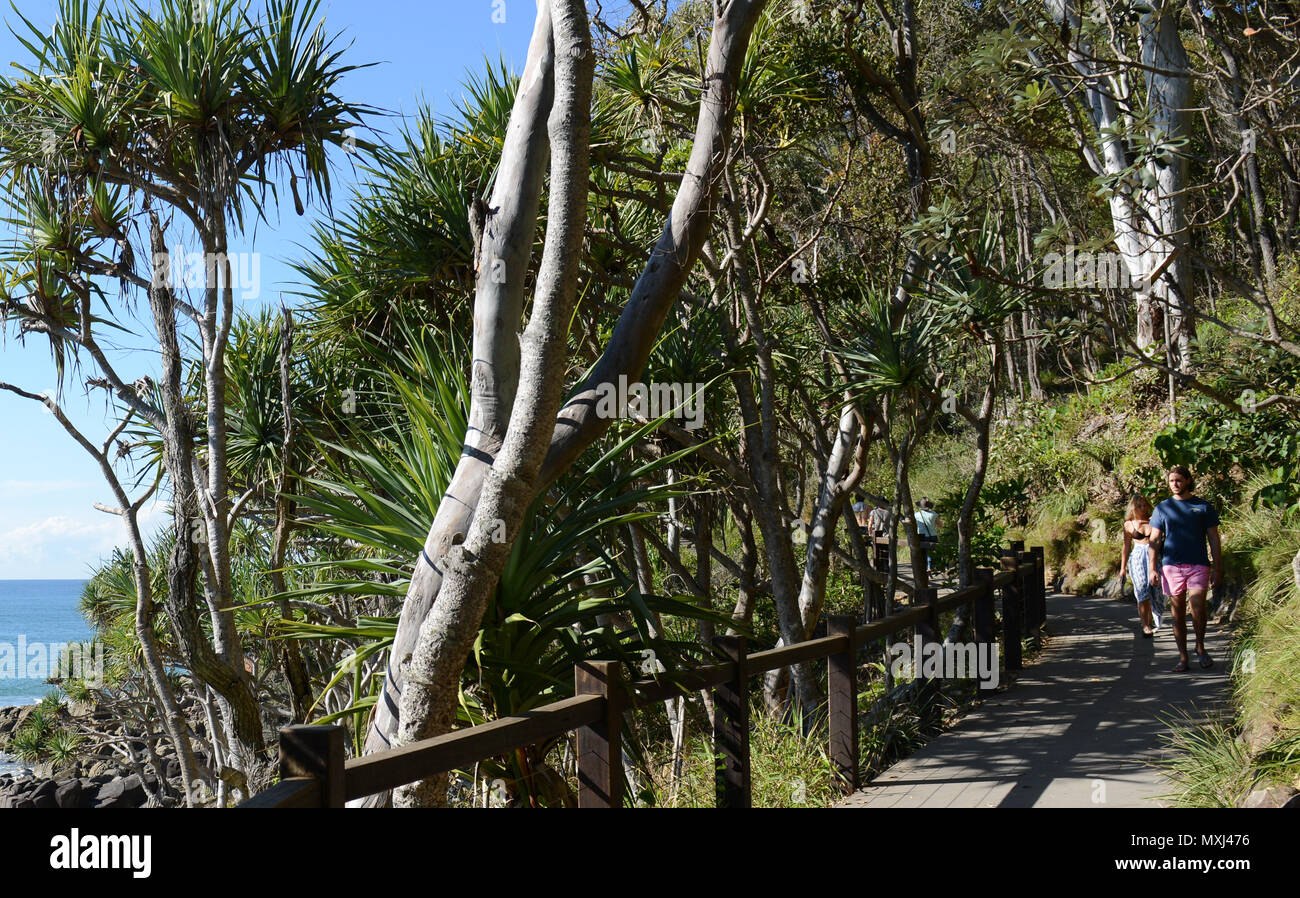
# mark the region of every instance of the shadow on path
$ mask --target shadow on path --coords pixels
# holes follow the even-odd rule
[[[1190,673],[1172,673],[1178,654],[1168,624],[1152,639],[1143,639],[1133,602],[1089,596],[1054,595],[1048,599],[1048,645],[1035,664],[1022,671],[1016,682],[965,717],[953,728],[886,771],[869,786],[840,803],[839,807],[1158,807],[1167,782],[1150,763],[1160,756],[1169,720],[1189,716],[1200,719],[1228,700],[1227,631],[1210,625],[1205,643],[1216,664],[1209,670],[1198,669],[1194,655]],[[1192,647],[1191,623],[1188,619],[1189,651]]]

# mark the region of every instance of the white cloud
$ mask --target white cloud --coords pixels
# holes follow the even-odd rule
[[[0,579],[69,578],[83,577],[90,568],[118,547],[127,548],[129,544],[125,524],[119,516],[93,510],[47,515],[36,520],[24,521],[10,510],[5,523],[15,525],[0,531]],[[139,510],[138,522],[146,544],[152,543],[158,532],[170,523],[169,505],[155,498]]]

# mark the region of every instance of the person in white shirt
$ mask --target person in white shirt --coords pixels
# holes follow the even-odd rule
[[[927,551],[927,569],[933,569],[930,554],[937,544],[940,525],[939,517],[933,508],[933,503],[927,498],[922,498],[917,504],[917,509],[914,514],[918,536],[922,545]]]

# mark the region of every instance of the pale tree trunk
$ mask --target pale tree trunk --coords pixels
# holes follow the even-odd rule
[[[1115,242],[1131,280],[1136,310],[1135,344],[1144,349],[1156,341],[1160,313],[1171,317],[1172,355],[1181,368],[1190,365],[1190,298],[1187,292],[1185,253],[1188,247],[1182,191],[1187,187],[1186,148],[1173,148],[1169,156],[1147,164],[1147,172],[1156,186],[1150,189],[1119,185],[1109,194],[1109,206]],[[1117,70],[1081,38],[1066,48],[1066,59],[1085,87],[1084,100],[1095,134],[1083,136],[1081,147],[1089,165],[1097,175],[1117,176],[1129,169],[1131,156],[1125,136],[1132,128],[1132,114],[1125,110],[1146,111],[1152,115],[1148,138],[1175,139],[1186,134],[1188,90],[1187,59],[1177,27],[1179,8],[1167,0],[1158,0],[1141,21],[1140,51],[1145,67],[1146,97],[1138,97],[1121,69]],[[1073,0],[1045,0],[1053,20],[1078,36],[1081,22]],[[1073,93],[1060,77],[1048,74],[1048,80],[1067,104]]]
[[[1292,566],[1293,572],[1293,577],[1296,587],[1298,593],[1300,593],[1300,552],[1299,550],[1293,560]]]
[[[528,57],[515,99],[493,189],[482,223],[474,314],[470,408],[463,453],[440,504],[412,576],[389,657],[388,668],[365,747],[366,753],[387,749],[396,730],[400,698],[405,682],[405,669],[417,641],[419,629],[434,602],[444,576],[440,559],[467,534],[485,477],[506,433],[517,387],[520,361],[518,335],[548,153],[546,122],[553,100],[554,43],[549,2],[540,2]]]
[[[695,139],[683,181],[663,230],[613,332],[604,353],[552,422],[549,447],[535,483],[542,487],[557,478],[612,423],[595,412],[601,385],[616,383],[621,374],[633,381],[640,376],[661,326],[695,262],[710,228],[717,175],[729,141],[737,87],[749,40],[764,0],[729,0],[715,20],[708,56]],[[445,575],[443,560],[470,529],[469,520],[483,507],[478,496],[489,478],[487,470],[454,481],[440,507],[413,576],[391,656],[388,677],[366,745],[367,753],[384,749],[397,731],[405,665],[410,662],[419,631],[439,632],[457,623],[448,613],[427,626]],[[497,183],[504,193],[500,207],[493,203],[493,212],[535,227],[518,209],[527,193],[523,186],[542,173],[523,169],[523,150],[549,109],[539,92],[551,67],[550,8],[542,3],[520,92],[507,136]],[[550,216],[558,215],[560,207],[552,203]],[[563,370],[555,375],[555,383],[562,383]],[[418,728],[432,732],[438,724]],[[507,167],[507,158],[520,160]],[[500,314],[497,307],[483,313]],[[476,299],[475,316],[481,309]]]
[[[862,434],[857,412],[851,403],[846,403],[842,409],[831,450],[822,477],[815,506],[811,518],[805,554],[805,560],[798,603],[805,637],[811,637],[820,615],[824,599],[835,528],[845,502],[863,473],[860,463],[866,450],[867,438]]]
[[[1148,162],[1147,168],[1156,186],[1152,196],[1146,196],[1144,222],[1147,226],[1152,272],[1162,272],[1151,287],[1168,318],[1167,333],[1179,370],[1190,371],[1193,326],[1189,270],[1185,190],[1188,178],[1187,148],[1173,146],[1165,156]],[[1190,84],[1187,55],[1177,27],[1182,4],[1161,0],[1141,18],[1142,60],[1145,66],[1146,98],[1152,123],[1147,137],[1156,145],[1187,138],[1190,101]]]
[[[577,296],[588,195],[591,102],[594,56],[583,0],[553,0],[551,7],[555,50],[553,107],[548,120],[551,160],[548,226],[530,319],[523,333],[518,392],[502,446],[486,477],[465,542],[448,552],[445,577],[437,602],[422,625],[401,700],[398,745],[450,731],[459,697],[460,676],[490,598],[539,485],[537,477],[547,452],[561,402],[566,366],[568,328]],[[446,776],[442,775],[399,788],[393,797],[398,806],[439,806],[446,802]],[[496,539],[498,524],[504,524],[505,540]]]

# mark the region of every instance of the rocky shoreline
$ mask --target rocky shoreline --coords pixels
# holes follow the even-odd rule
[[[157,807],[174,806],[180,803],[163,793],[182,794],[179,762],[173,757],[160,758],[163,774],[168,781],[168,789],[161,789],[156,773],[141,763],[134,766],[122,763],[122,758],[107,745],[76,752],[76,757],[60,765],[49,761],[29,763],[16,759],[11,761],[22,768],[16,773],[0,775],[0,808],[68,808],[73,809]],[[0,708],[0,751],[4,750],[16,732],[21,729],[38,707],[34,705]],[[80,719],[94,719],[98,714],[93,707],[64,707],[57,712],[62,721],[72,723]]]

